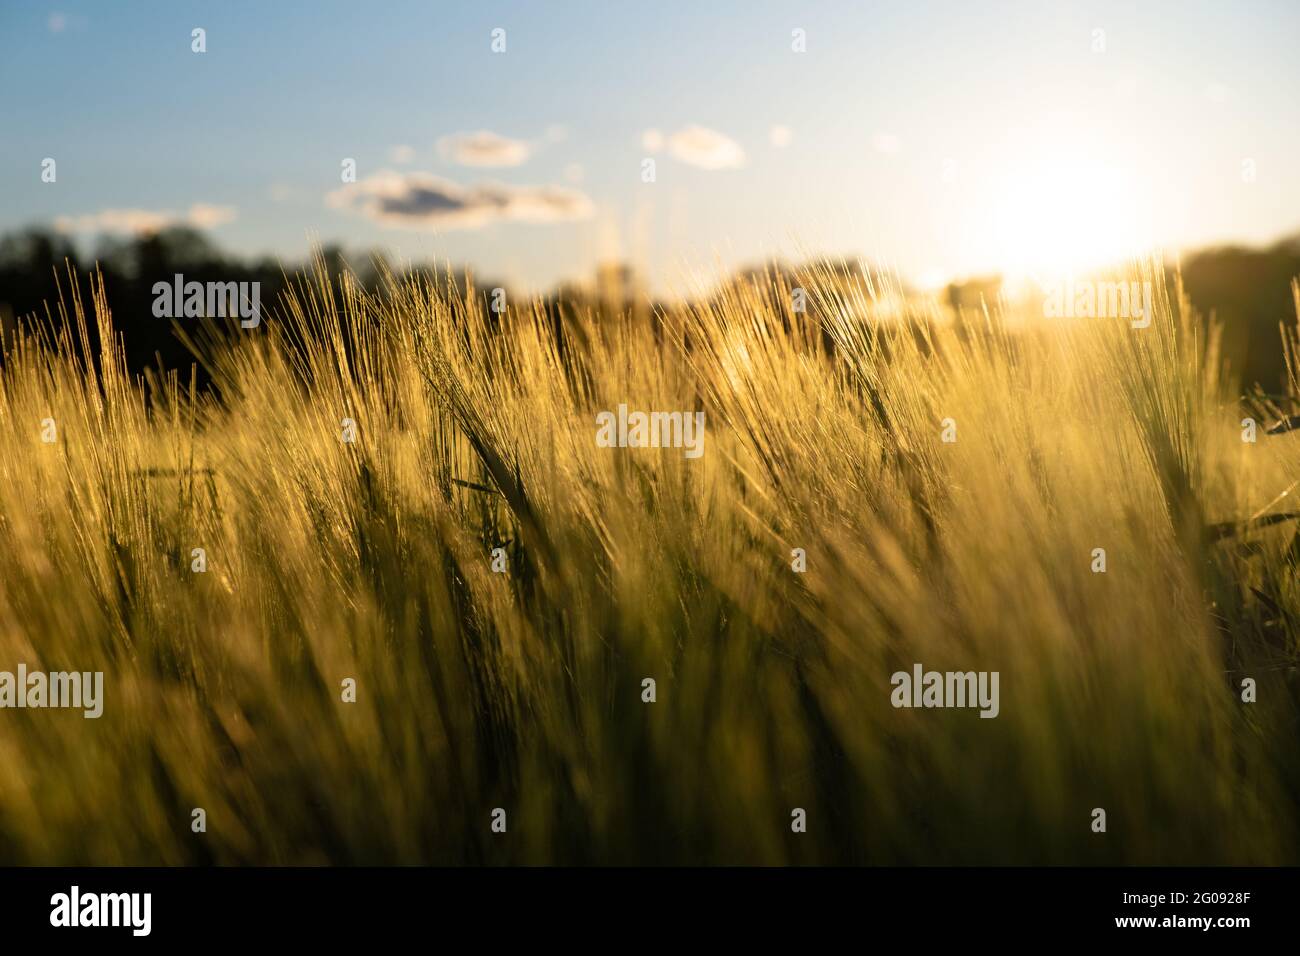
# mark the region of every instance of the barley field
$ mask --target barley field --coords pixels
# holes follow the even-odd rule
[[[1283,396],[1246,396],[1216,352],[1216,326],[1193,312],[1159,263],[1136,263],[1133,276],[1157,285],[1151,326],[1101,319],[1018,326],[996,301],[954,323],[918,300],[888,310],[890,279],[799,275],[808,308],[794,313],[786,278],[758,277],[665,308],[589,313],[561,324],[524,302],[497,316],[478,293],[432,279],[390,277],[376,293],[320,269],[303,275],[255,332],[183,328],[217,388],[204,391],[184,372],[130,375],[96,276],[62,275],[63,303],[6,338],[0,368],[0,669],[103,671],[103,713],[10,709],[0,723],[0,862],[7,864],[1266,864],[1299,862],[1300,542],[1288,503],[1300,481],[1300,436],[1266,430],[1295,410]],[[1000,713],[893,707],[889,678],[914,666],[1001,674]],[[705,412],[704,449],[599,447],[595,416],[620,407]],[[1294,346],[1293,324],[1278,330],[1278,349]]]

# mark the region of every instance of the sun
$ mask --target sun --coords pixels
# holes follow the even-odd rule
[[[979,205],[988,227],[982,231],[990,245],[982,254],[1009,279],[1044,281],[1082,274],[1142,256],[1151,249],[1151,190],[1144,187],[1135,167],[1142,161],[1124,144],[1108,142],[1101,130],[1069,126],[1035,130],[1031,136],[1021,136],[1003,156],[1002,172],[986,181],[989,188]]]

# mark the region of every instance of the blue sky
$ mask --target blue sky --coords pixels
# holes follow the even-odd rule
[[[1085,266],[1153,244],[1173,249],[1220,241],[1264,242],[1300,231],[1300,124],[1295,123],[1300,5],[1293,2],[1074,3],[802,2],[236,3],[6,3],[0,7],[0,230],[55,223],[91,242],[98,229],[152,215],[204,222],[224,248],[297,260],[314,240],[417,259],[449,259],[530,289],[589,274],[600,259],[630,258],[661,288],[680,284],[683,271],[732,267],[774,254],[829,253],[872,256],[923,282],[993,270],[1032,272],[1074,261]],[[358,184],[340,182],[343,158],[356,159]],[[41,183],[41,160],[57,160],[57,182]],[[207,53],[190,51],[194,27],[206,29]],[[506,30],[506,52],[490,49],[494,28]],[[806,31],[806,53],[791,49],[794,29]],[[654,183],[641,181],[645,158],[656,160]],[[494,150],[511,165],[480,165]],[[419,212],[380,217],[378,207]]]

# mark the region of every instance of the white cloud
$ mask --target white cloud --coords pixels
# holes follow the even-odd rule
[[[185,215],[179,215],[169,210],[158,211],[137,209],[105,209],[98,212],[73,217],[61,216],[55,219],[55,228],[62,233],[105,233],[139,235],[155,233],[171,226],[183,225],[201,229],[208,229],[233,221],[238,212],[232,207],[195,203]]]
[[[391,158],[394,163],[401,164],[406,164],[412,162],[415,157],[415,149],[409,145],[397,145],[392,148],[391,153]]]
[[[561,186],[517,186],[489,183],[466,186],[423,173],[399,173],[385,169],[372,176],[328,193],[326,203],[333,208],[355,211],[373,220],[389,225],[420,229],[471,229],[497,222],[515,221],[539,223],[566,221],[587,218],[595,210],[591,200],[581,192]]]
[[[86,17],[78,15],[70,15],[60,11],[56,11],[49,14],[46,21],[48,31],[53,34],[60,34],[72,30],[80,31],[85,29],[89,22]]]
[[[793,135],[792,131],[789,127],[782,125],[773,125],[769,131],[769,140],[772,146],[778,148],[783,148],[789,145],[792,140]]]
[[[109,233],[144,234],[160,231],[175,220],[172,214],[138,209],[106,209],[98,212],[74,217],[60,216],[55,218],[55,228],[62,233],[94,232]]]
[[[644,131],[641,140],[643,149],[648,152],[655,153],[660,152],[664,147],[665,142],[663,134],[659,129],[653,128]]]
[[[522,165],[532,153],[532,146],[525,141],[513,139],[485,130],[475,132],[455,134],[443,137],[438,142],[438,151],[445,157],[463,166],[482,167],[510,167]]]
[[[185,220],[186,224],[201,229],[210,229],[231,222],[236,218],[237,212],[233,207],[212,205],[212,204],[199,203],[192,206]]]
[[[575,162],[567,164],[564,168],[563,174],[566,180],[575,184],[581,183],[585,177],[585,169],[583,165]]]
[[[738,143],[721,133],[698,125],[692,125],[674,132],[668,140],[669,151],[678,160],[701,169],[716,170],[743,166],[745,159],[745,153]]]

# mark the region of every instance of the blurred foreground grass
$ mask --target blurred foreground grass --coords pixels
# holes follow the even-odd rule
[[[807,275],[808,315],[788,312],[789,290],[759,280],[659,315],[593,316],[564,326],[524,307],[494,323],[478,299],[427,282],[397,283],[373,297],[321,273],[301,279],[289,306],[234,342],[194,333],[221,395],[197,395],[182,376],[129,377],[114,342],[103,292],[67,294],[67,313],[6,342],[0,370],[0,669],[105,671],[104,716],[88,721],[77,711],[0,709],[0,863],[1298,863],[1300,548],[1281,493],[1300,480],[1300,436],[1263,434],[1275,407],[1241,408],[1200,325],[1172,289],[1158,288],[1152,326],[1094,319],[1010,334],[992,318],[961,331],[916,308],[886,324],[868,323],[879,289]],[[889,676],[918,662],[932,670],[999,670],[1002,712],[892,709]],[[618,408],[706,411],[705,453],[596,447],[595,413]],[[1242,417],[1259,417],[1259,441],[1242,442]],[[808,811],[807,833],[790,832],[794,807]],[[491,572],[494,547],[507,549],[508,573]],[[1258,703],[1240,701],[1245,677],[1258,681]],[[507,810],[508,833],[490,832],[495,807]],[[191,572],[191,549],[206,550],[208,572]],[[207,810],[207,832],[190,832],[194,807]],[[1107,809],[1107,833],[1091,832],[1095,807]],[[1092,573],[1093,548],[1106,549],[1107,573]],[[793,548],[807,551],[807,573],[791,571]],[[340,441],[343,418],[356,421],[356,442]],[[40,441],[45,418],[57,423],[57,443]],[[656,679],[657,702],[641,701],[645,677]],[[357,681],[356,703],[340,700],[345,678]],[[957,442],[940,441],[943,419],[955,422]]]

